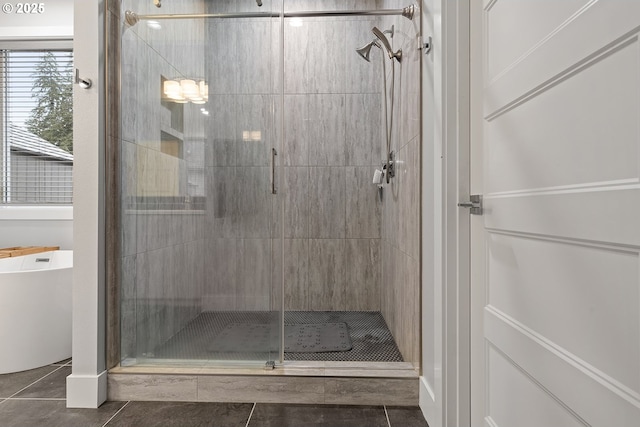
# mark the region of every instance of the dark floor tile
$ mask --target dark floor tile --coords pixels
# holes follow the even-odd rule
[[[97,409],[66,409],[66,401],[58,400],[8,400],[0,404],[0,427],[95,427],[102,427],[126,402],[107,402]]]
[[[337,427],[388,427],[383,406],[358,406],[324,405],[278,404],[257,404],[250,420],[249,427],[289,427],[312,426]]]
[[[69,364],[71,364],[70,363],[72,359],[70,358],[56,362],[51,365],[56,366],[63,366]]]
[[[66,377],[70,375],[72,371],[72,367],[58,367],[56,371],[38,381],[24,390],[14,396],[14,398],[66,398]]]
[[[48,366],[15,373],[13,373],[0,375],[0,399],[7,398],[46,375],[54,371],[58,367]]]
[[[202,426],[239,427],[245,427],[251,411],[253,404],[221,403],[160,402],[159,402],[130,402],[116,417],[107,424],[108,427],[128,427],[132,426],[147,427],[161,426],[166,427],[198,427]]]
[[[419,407],[386,407],[391,427],[429,427],[427,422],[424,417]]]

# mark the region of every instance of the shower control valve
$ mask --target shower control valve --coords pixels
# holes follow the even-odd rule
[[[382,161],[382,170],[383,174],[386,178],[386,182],[389,183],[391,178],[395,177],[395,159],[394,161],[395,154],[392,150],[388,155],[388,159]]]
[[[383,173],[391,178],[395,176],[395,167],[394,162],[395,161],[391,160],[388,162],[383,162]]]

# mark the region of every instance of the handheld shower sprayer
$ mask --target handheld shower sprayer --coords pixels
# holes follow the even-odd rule
[[[389,116],[386,70],[386,60],[382,56],[383,70],[382,79],[383,79],[385,103],[384,104],[384,111],[386,134],[386,159],[382,164],[382,169],[377,169],[374,175],[373,181],[380,189],[384,179],[388,185],[391,178],[395,176],[395,167],[394,154],[391,150],[391,143],[393,124],[394,111],[395,65],[394,58],[401,63],[402,55],[402,49],[393,52],[389,39],[384,34],[388,33],[392,39],[394,35],[394,25],[390,30],[382,31],[376,27],[371,28],[376,38],[361,48],[355,50],[365,61],[370,62],[370,53],[373,46],[375,46],[382,50],[383,45],[391,61],[392,65],[390,108],[391,112]]]
[[[385,48],[387,52],[390,59],[394,58],[399,62],[401,62],[402,56],[402,51],[400,48],[397,52],[393,52],[391,45],[389,41],[382,31],[377,28],[373,26],[372,31]],[[392,35],[393,37],[393,32]]]

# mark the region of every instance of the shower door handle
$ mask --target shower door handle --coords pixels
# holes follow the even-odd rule
[[[275,175],[276,161],[277,152],[275,148],[272,148],[271,153],[271,168],[270,175],[271,193],[273,194],[277,194]]]

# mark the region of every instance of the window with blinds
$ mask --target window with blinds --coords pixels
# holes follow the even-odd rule
[[[0,204],[72,204],[73,138],[73,56],[71,50],[0,50]]]

